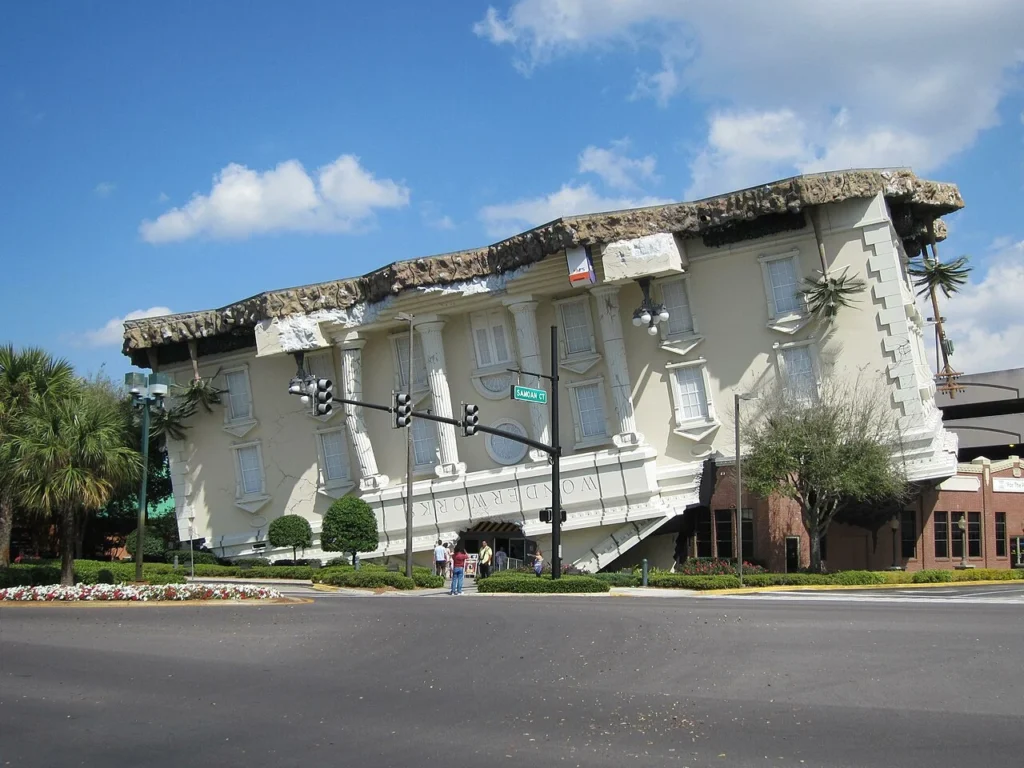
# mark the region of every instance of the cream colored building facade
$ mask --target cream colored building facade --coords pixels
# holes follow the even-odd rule
[[[186,439],[168,445],[180,533],[187,539],[190,520],[207,545],[226,556],[291,556],[266,545],[267,527],[276,516],[295,513],[310,520],[315,542],[305,557],[334,557],[318,549],[319,522],[334,498],[355,493],[371,504],[378,516],[380,547],[366,558],[402,554],[405,549],[405,434],[386,413],[337,404],[330,418],[315,418],[287,389],[300,350],[311,373],[333,379],[335,395],[387,405],[394,390],[406,391],[409,322],[396,319],[402,312],[414,316],[413,394],[417,409],[459,418],[462,401],[479,404],[482,424],[520,432],[544,443],[550,439],[549,408],[510,400],[510,384],[542,385],[507,368],[548,372],[550,326],[558,326],[562,445],[563,561],[591,570],[606,566],[700,501],[701,477],[709,459],[726,466],[733,460],[733,393],[757,390],[773,379],[812,393],[824,370],[868,372],[886,383],[903,435],[910,479],[939,481],[956,473],[956,440],[943,429],[924,352],[925,319],[918,313],[906,269],[908,253],[925,223],[963,206],[955,187],[919,180],[908,171],[854,171],[793,179],[696,203],[560,220],[486,249],[395,264],[363,278],[266,294],[220,310],[127,322],[125,351],[137,362],[187,383],[197,371],[228,392],[216,412],[192,417]],[[427,562],[436,539],[452,540],[483,522],[515,523],[547,552],[550,530],[537,516],[551,501],[548,458],[517,443],[481,434],[466,439],[455,427],[414,419],[413,535],[417,560]],[[823,252],[829,273],[858,275],[867,289],[830,324],[811,319],[800,291],[804,277],[820,277]],[[631,320],[644,295],[637,279],[651,277],[651,298],[666,305],[670,316],[653,337]],[[571,285],[568,272],[590,254],[594,279]]]

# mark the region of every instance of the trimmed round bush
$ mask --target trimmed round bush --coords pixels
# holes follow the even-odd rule
[[[267,538],[274,547],[290,547],[293,551],[293,561],[296,557],[297,549],[312,546],[312,531],[308,521],[300,515],[291,514],[282,516],[272,521],[268,529]]]
[[[360,552],[372,552],[378,547],[379,537],[376,517],[370,505],[362,499],[352,496],[347,496],[333,502],[323,518],[320,537],[321,549],[326,552],[343,552],[353,555]]]

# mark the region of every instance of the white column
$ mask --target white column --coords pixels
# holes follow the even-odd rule
[[[389,478],[379,473],[372,444],[368,435],[361,408],[345,403],[344,409],[350,441],[358,462],[360,474],[359,489],[365,493],[380,490],[388,485]],[[354,400],[362,400],[361,372],[362,366],[361,351],[367,341],[351,333],[338,343],[341,353],[341,397]]]
[[[434,414],[453,419],[451,399],[447,378],[442,332],[445,322],[440,318],[424,321],[418,319],[415,323],[415,329],[420,333],[432,402],[432,410]],[[465,464],[459,462],[455,430],[454,426],[449,424],[435,423],[437,428],[440,463],[434,470],[439,477],[450,477],[462,475],[466,472]]]
[[[541,352],[536,317],[538,302],[534,301],[532,296],[507,297],[503,302],[513,315],[515,325],[519,354],[520,368],[526,371],[543,372],[544,368]],[[529,411],[532,439],[550,445],[548,405],[529,404]],[[536,388],[547,388],[537,376],[522,376],[521,381],[524,386]],[[534,461],[546,460],[548,455],[541,451],[530,449],[529,456]]]
[[[600,326],[613,403],[618,421],[618,434],[612,438],[618,447],[629,447],[644,443],[644,436],[638,432],[631,393],[631,381],[629,373],[618,298],[620,285],[602,285],[590,290],[596,298],[598,307],[598,321]]]

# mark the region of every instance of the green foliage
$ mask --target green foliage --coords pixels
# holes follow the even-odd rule
[[[1024,570],[1008,570],[976,568],[974,569],[952,571],[952,582],[978,581],[997,581],[1024,580]]]
[[[874,571],[842,571],[831,575],[832,583],[838,585],[848,585],[852,586],[881,584],[888,583],[884,572]]]
[[[195,564],[195,575],[198,577],[239,577],[243,571],[237,566],[213,565],[212,564]],[[186,562],[183,566],[179,565],[179,572],[183,573],[187,573],[189,567]]]
[[[231,565],[242,567],[266,567],[270,566],[270,560],[267,558],[257,557],[255,558],[238,558],[231,561]]]
[[[854,379],[825,378],[816,398],[779,388],[762,398],[754,415],[743,427],[750,454],[743,464],[744,480],[751,491],[762,497],[777,495],[795,501],[800,507],[803,524],[811,539],[811,571],[821,571],[820,540],[839,511],[849,505],[903,499],[908,493],[902,466],[898,463],[899,435],[887,394],[858,377]]]
[[[268,539],[274,547],[291,547],[293,551],[293,561],[295,558],[296,550],[300,547],[312,546],[312,531],[308,521],[299,515],[291,514],[276,518],[270,525],[268,531]]]
[[[835,318],[840,307],[851,307],[855,301],[855,296],[865,290],[866,286],[864,281],[855,276],[849,277],[845,275],[837,277],[804,278],[805,287],[801,292],[806,298],[809,311],[816,319],[828,322]]]
[[[350,570],[341,568],[329,568],[318,571],[315,576],[315,581],[332,586],[359,588],[378,588],[391,587],[401,590],[411,590],[417,586],[415,581],[401,574],[383,570],[371,569]]]
[[[688,558],[677,567],[676,572],[685,575],[698,575],[702,576],[715,575],[725,575],[736,574],[737,568],[736,561],[724,558]],[[764,573],[765,568],[748,562],[744,562],[744,573]]]
[[[247,569],[236,569],[238,576],[242,578],[257,579],[285,579],[310,580],[314,573],[323,569],[317,569],[307,566],[271,566],[269,567],[255,567]]]
[[[187,583],[187,578],[182,573],[158,573],[147,576],[145,580],[152,585],[180,584]],[[106,583],[113,583],[111,582],[103,582]]]
[[[934,291],[941,291],[946,298],[950,298],[953,294],[959,292],[967,282],[972,269],[969,265],[969,257],[961,256],[948,263],[943,263],[929,259],[923,253],[920,260],[913,262],[907,270],[918,290],[918,296],[930,295]]]
[[[179,566],[183,565],[187,567],[192,561],[196,564],[219,565],[219,560],[212,552],[201,551],[195,550],[191,551],[187,549],[173,549],[165,552],[164,557],[165,562],[173,564],[176,555],[178,559]]]
[[[144,529],[143,544],[143,558],[163,558],[166,545],[162,538],[152,526],[148,526]],[[135,529],[126,537],[125,548],[132,557],[135,557],[137,550],[138,529]]]
[[[417,588],[439,588],[444,587],[445,581],[443,576],[433,574],[431,570],[426,568],[414,568],[412,578]]]
[[[608,584],[612,587],[631,587],[640,586],[641,582],[641,576],[635,573],[623,573],[607,572],[594,574],[592,577],[602,581]]]
[[[656,574],[649,577],[648,583],[650,587],[697,590],[701,591],[738,588],[740,584],[739,579],[734,575],[694,576],[678,574]]]
[[[548,573],[538,578],[534,575],[504,572],[478,581],[477,588],[480,593],[515,593],[520,594],[543,593],[559,594],[574,593],[604,593],[610,591],[610,585],[605,581],[589,576],[563,576],[556,580],[551,579]]]
[[[356,497],[346,496],[333,502],[323,519],[320,538],[322,551],[340,551],[354,554],[358,552],[372,552],[378,547],[379,538],[376,517],[368,503]]]
[[[938,583],[951,582],[953,579],[953,572],[948,570],[936,570],[925,570],[919,571],[913,574],[913,583]]]

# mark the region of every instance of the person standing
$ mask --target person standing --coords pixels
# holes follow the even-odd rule
[[[498,552],[494,556],[496,570],[500,572],[501,571],[506,570],[507,566],[508,555],[503,548],[499,548]]]
[[[534,563],[533,563],[535,574],[538,578],[542,574],[544,558],[542,550],[538,547],[534,555]]]
[[[465,548],[460,544],[456,549],[452,557],[452,577],[450,595],[462,595],[464,575],[465,564],[468,558]]]
[[[491,565],[493,557],[493,551],[486,540],[481,542],[481,546],[479,554],[479,565],[480,571],[479,578],[487,578],[491,573]]]
[[[438,539],[434,550],[435,574],[444,577],[446,573],[448,555],[447,550],[444,546],[442,540]]]

